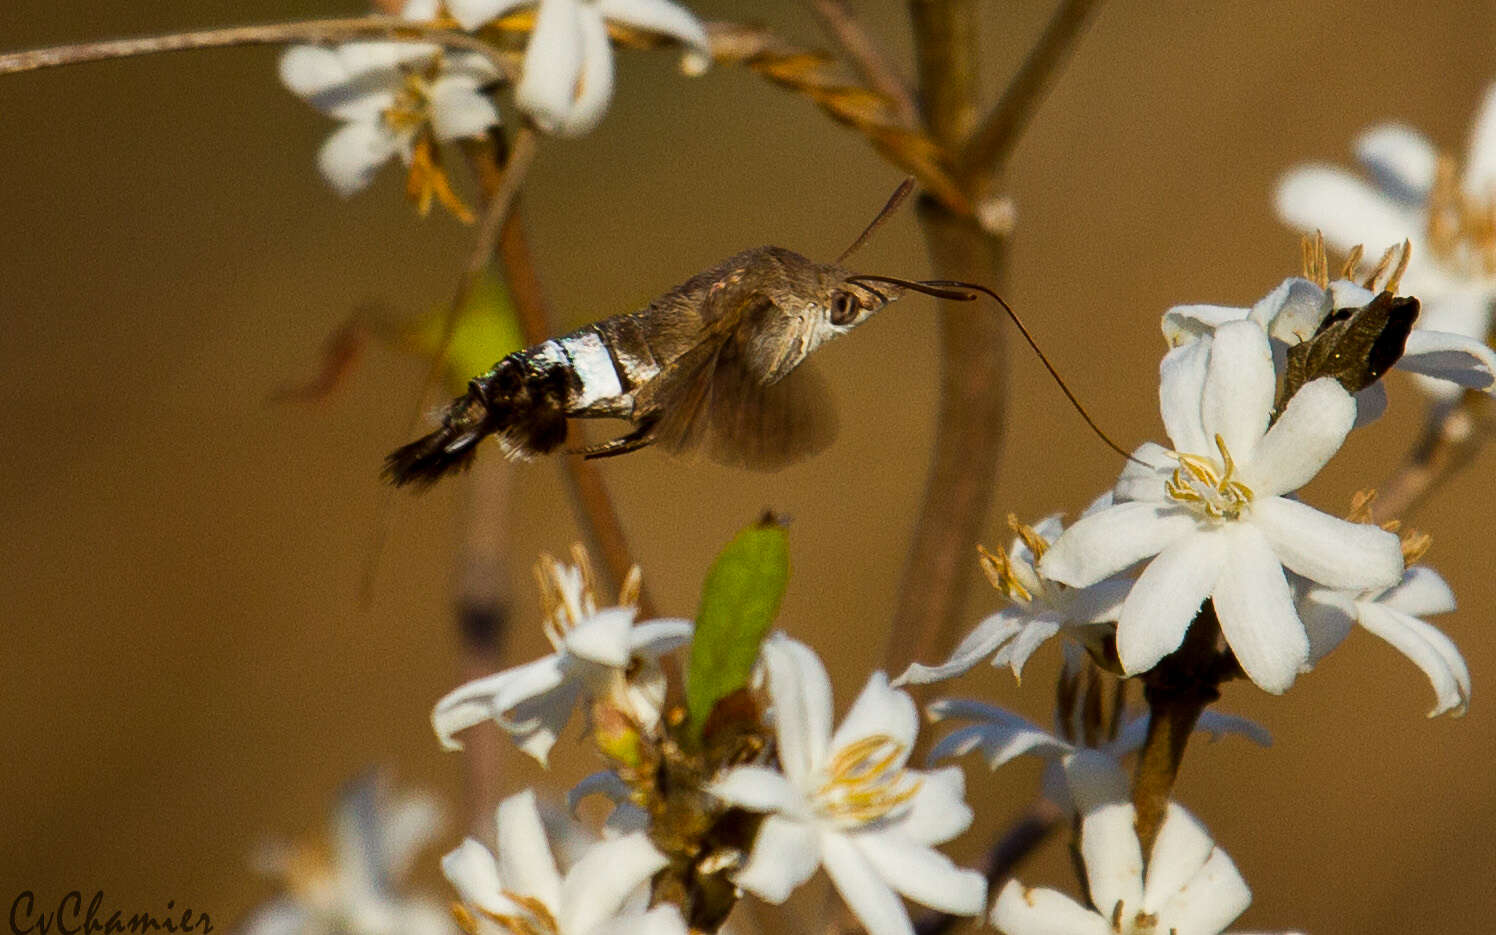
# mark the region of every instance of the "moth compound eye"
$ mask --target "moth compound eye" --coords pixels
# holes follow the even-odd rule
[[[861,310],[860,304],[855,296],[848,292],[836,292],[833,297],[830,312],[830,323],[840,326],[851,324],[857,317]]]

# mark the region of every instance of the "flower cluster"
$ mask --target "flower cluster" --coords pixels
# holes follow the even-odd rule
[[[591,738],[612,768],[582,780],[571,799],[599,792],[614,802],[602,839],[591,844],[563,876],[555,867],[531,791],[511,797],[499,807],[496,855],[472,839],[444,858],[443,868],[463,899],[458,921],[471,933],[535,931],[547,935],[583,935],[622,928],[659,935],[717,929],[742,890],[779,904],[823,867],[852,910],[872,935],[912,935],[913,926],[899,896],[945,912],[973,916],[986,910],[986,882],[980,873],[960,869],[934,849],[970,825],[962,775],[956,767],[925,772],[908,766],[919,726],[913,699],[876,673],[835,731],[830,679],[813,650],[778,633],[764,640],[751,684],[719,701],[705,730],[692,734],[661,657],[691,642],[693,625],[684,619],[636,622],[637,569],[614,606],[600,606],[586,554],[577,549],[571,566],[544,557],[539,567],[545,629],[556,653],[462,686],[437,704],[432,722],[444,746],[457,748],[456,734],[490,720],[542,764],[576,706],[587,712]]]
[[[287,49],[279,65],[285,87],[343,125],[327,139],[318,157],[319,169],[332,187],[345,197],[366,188],[384,164],[397,155],[407,167],[407,192],[423,216],[435,201],[466,223],[475,220],[471,211],[456,193],[442,163],[441,144],[484,137],[501,123],[494,92],[512,83],[515,106],[542,131],[573,137],[592,130],[604,115],[613,93],[613,63],[609,26],[626,28],[683,46],[682,71],[699,75],[712,60],[707,36],[700,22],[687,10],[667,0],[451,0],[405,0],[400,17],[435,32],[460,28],[472,37],[476,47],[453,48],[432,42],[386,40],[349,42],[330,47],[307,45]],[[505,40],[513,34],[530,34],[522,62],[516,62]]]

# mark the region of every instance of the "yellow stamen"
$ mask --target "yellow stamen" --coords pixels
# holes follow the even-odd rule
[[[1024,543],[1028,548],[1033,556],[1032,560],[1035,564],[1042,559],[1049,545],[1032,527],[1019,523],[1015,514],[1009,513],[1007,519],[1009,527]]]
[[[1338,278],[1344,280],[1353,280],[1362,258],[1364,250],[1363,245],[1358,244],[1352,248],[1341,268]]]
[[[1301,242],[1303,278],[1312,281],[1322,289],[1327,288],[1329,283],[1328,262],[1322,231],[1317,230],[1312,238],[1305,234]]]
[[[992,586],[1011,600],[1027,602],[1032,600],[1032,595],[1024,586],[1014,573],[1009,558],[1005,552],[993,552],[978,544],[979,563],[985,575]]]
[[[1410,530],[1399,540],[1405,566],[1411,566],[1417,563],[1427,554],[1432,544],[1432,539],[1431,535],[1414,530]]]
[[[475,215],[452,188],[450,178],[441,164],[437,147],[433,138],[428,134],[422,132],[413,145],[406,185],[406,195],[416,206],[418,213],[423,217],[428,217],[433,200],[439,203],[463,224],[473,224],[476,220]]]
[[[872,735],[849,744],[836,752],[827,765],[828,778],[817,791],[816,796],[822,811],[832,818],[854,825],[862,825],[880,819],[909,802],[918,794],[922,781],[911,778],[901,764],[908,753],[906,746],[886,735]]]
[[[1216,519],[1235,519],[1254,498],[1255,494],[1249,487],[1236,478],[1236,467],[1222,436],[1217,434],[1214,440],[1221,457],[1220,467],[1204,456],[1186,453],[1175,453],[1179,466],[1165,485],[1166,494],[1174,500],[1190,505],[1207,516]]]

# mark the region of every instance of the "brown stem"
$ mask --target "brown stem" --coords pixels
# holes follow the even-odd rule
[[[894,671],[913,658],[937,658],[952,645],[971,575],[966,572],[995,488],[1006,403],[1003,331],[996,317],[977,315],[961,308],[941,311],[941,398],[933,457],[899,591],[886,662]],[[926,125],[936,144],[945,152],[964,152],[976,135],[977,36],[973,0],[911,0],[921,101]],[[941,277],[996,284],[1003,268],[1004,243],[972,219],[971,196],[984,187],[989,171],[978,162],[957,166],[955,180],[965,195],[964,201],[922,199],[920,216],[934,267]],[[1052,72],[1064,62],[1065,31],[1053,23],[1004,96],[1007,131],[988,146],[990,164],[1000,164],[1017,141]],[[1056,22],[1072,23],[1058,12]],[[1070,39],[1080,27],[1070,24]]]
[[[322,43],[370,39],[404,42],[421,42],[474,51],[486,56],[501,73],[514,80],[513,67],[494,47],[473,36],[434,25],[385,16],[366,16],[244,26],[185,32],[166,35],[94,42],[0,54],[0,76],[46,68],[177,51],[250,45],[302,42]]]
[[[1217,649],[1221,630],[1212,604],[1207,601],[1189,628],[1180,647],[1146,674],[1144,696],[1150,711],[1147,734],[1136,765],[1132,793],[1136,814],[1135,823],[1143,855],[1149,855],[1165,814],[1190,736],[1202,711],[1219,696],[1218,685],[1228,667],[1224,663],[1228,655]]]
[[[890,671],[900,671],[910,660],[942,658],[953,643],[965,597],[975,573],[975,547],[991,506],[1006,416],[1005,333],[999,316],[976,312],[967,307],[953,306],[940,309],[940,396],[933,455],[900,586],[885,661]],[[992,282],[999,276],[1002,264],[1002,243],[986,235],[971,218],[958,218],[936,202],[921,198],[919,213],[935,268],[942,278]]]
[[[490,675],[501,667],[504,640],[509,626],[511,601],[508,593],[511,499],[514,476],[513,462],[498,458],[480,459],[468,477],[468,503],[464,515],[464,533],[458,556],[456,611],[461,636],[460,680],[464,682]],[[465,746],[468,810],[473,829],[486,833],[502,795],[501,756],[498,731],[475,731]]]
[[[1101,0],[1061,0],[1043,33],[995,106],[984,118],[962,147],[957,158],[959,174],[979,183],[1000,173],[1018,140],[1047,91],[1052,79],[1067,58]]]
[[[918,109],[907,82],[888,58],[879,43],[865,31],[848,5],[842,0],[811,0],[811,7],[827,34],[834,39],[865,84],[888,100],[901,123],[909,127],[917,126],[919,121]]]
[[[1436,486],[1447,480],[1472,461],[1490,435],[1490,401],[1483,393],[1467,391],[1463,400],[1442,412],[1434,412],[1422,435],[1395,473],[1379,489],[1377,498],[1371,505],[1374,519],[1379,522],[1402,517],[1416,508]]]
[[[561,468],[584,535],[593,553],[602,557],[605,570],[611,580],[606,585],[607,593],[615,593],[633,565],[632,553],[621,522],[602,478],[595,465],[577,455],[562,455]],[[499,252],[527,343],[540,343],[553,335],[555,330],[541,284],[536,273],[524,229],[522,214],[516,211],[504,229],[499,244]],[[648,592],[646,579],[638,598],[639,615],[646,619],[655,616],[655,608]]]

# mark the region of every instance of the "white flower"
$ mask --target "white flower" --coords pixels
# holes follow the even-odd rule
[[[724,802],[767,814],[757,833],[751,855],[733,879],[740,886],[777,905],[822,867],[870,935],[911,935],[913,928],[898,893],[926,906],[957,915],[976,915],[983,910],[986,884],[981,874],[959,868],[932,847],[966,830],[973,814],[963,800],[964,781],[957,767],[923,773],[905,768],[919,726],[914,703],[906,693],[890,688],[882,673],[875,674],[833,735],[831,688],[824,668],[811,649],[777,634],[765,643],[761,655],[767,674],[781,771],[759,766],[736,766],[709,788]]]
[[[1081,519],[1060,536],[1039,563],[1039,573],[1076,587],[1087,587],[1144,560],[1149,560],[1124,602],[1118,623],[1117,652],[1128,674],[1146,671],[1178,647],[1205,599],[1211,599],[1223,634],[1248,677],[1269,692],[1285,692],[1308,657],[1308,641],[1283,570],[1284,566],[1316,583],[1339,589],[1386,587],[1401,578],[1402,561],[1397,537],[1374,526],[1332,518],[1287,496],[1313,478],[1340,446],[1355,420],[1355,401],[1333,378],[1320,378],[1302,386],[1269,429],[1276,379],[1268,338],[1256,321],[1222,323],[1211,341],[1199,341],[1171,351],[1161,367],[1160,408],[1174,451],[1149,443],[1136,450],[1114,490],[1119,503]]]
[[[1309,588],[1299,606],[1310,638],[1310,663],[1317,662],[1345,638],[1356,622],[1406,655],[1427,675],[1434,689],[1437,703],[1429,713],[1430,718],[1449,711],[1458,716],[1464,713],[1471,693],[1470,673],[1457,647],[1447,636],[1419,618],[1455,609],[1454,595],[1442,578],[1429,567],[1410,567],[1395,587],[1352,593],[1324,588]]]
[[[1473,125],[1462,178],[1451,159],[1442,158],[1422,135],[1407,126],[1386,123],[1366,131],[1355,141],[1355,154],[1372,176],[1372,185],[1342,169],[1321,165],[1303,166],[1290,171],[1280,182],[1276,199],[1278,214],[1287,224],[1305,231],[1322,230],[1327,241],[1344,251],[1359,243],[1412,243],[1413,261],[1404,278],[1404,288],[1424,302],[1419,328],[1453,333],[1484,342],[1489,336],[1492,303],[1496,298],[1496,137],[1496,87],[1489,88]],[[1446,384],[1424,383],[1426,390],[1446,400],[1459,392]]]
[[[1146,863],[1134,825],[1136,813],[1127,795],[1127,780],[1113,761],[1097,753],[1084,752],[1071,757],[1065,769],[1072,793],[1083,815],[1079,850],[1084,861],[1091,907],[1084,906],[1053,889],[1028,887],[1010,880],[998,895],[991,913],[992,924],[1005,935],[1217,935],[1250,905],[1251,892],[1227,853],[1215,846],[1204,827],[1182,807],[1170,802]]]
[[[1021,526],[1013,516],[1008,520],[1016,535],[1007,553],[983,552],[983,568],[994,587],[1006,596],[1011,604],[980,622],[943,664],[936,666],[913,664],[893,682],[895,686],[906,683],[922,684],[948,679],[964,673],[990,654],[994,666],[1008,665],[1017,679],[1033,650],[1066,627],[1084,643],[1094,643],[1111,630],[1102,623],[1116,620],[1131,581],[1113,577],[1086,588],[1075,588],[1044,578],[1033,566],[1063,530],[1059,516],[1046,517],[1033,527]]]
[[[460,217],[472,217],[453,192],[440,164],[437,144],[469,137],[480,137],[500,121],[495,105],[484,89],[501,77],[484,55],[469,51],[444,51],[434,44],[364,41],[328,47],[305,45],[289,47],[280,60],[280,77],[286,86],[322,112],[344,123],[325,142],[317,158],[322,175],[345,197],[366,188],[379,168],[397,154],[410,169],[408,188],[425,211],[434,197]],[[427,0],[410,0],[402,15],[413,20],[433,18],[435,5]]]
[[[515,102],[544,130],[564,136],[581,136],[595,127],[605,113],[613,92],[613,57],[607,28],[610,22],[673,38],[687,48],[682,70],[698,74],[706,68],[711,58],[707,35],[695,15],[669,0],[537,0],[479,0],[446,0],[447,8],[464,29],[473,30],[520,7],[539,5],[523,68],[523,75],[515,91]]]
[[[1043,796],[1067,811],[1074,810],[1063,775],[1062,764],[1066,757],[1082,749],[1092,749],[1116,761],[1142,748],[1150,718],[1146,713],[1129,721],[1112,737],[1090,747],[1077,734],[1077,742],[1067,741],[1004,709],[978,701],[962,699],[942,699],[927,705],[926,714],[932,721],[961,720],[970,722],[945,735],[930,751],[929,761],[964,755],[978,749],[993,770],[1019,756],[1032,755],[1047,761],[1041,783]],[[1206,709],[1198,719],[1193,730],[1215,741],[1232,734],[1242,736],[1263,747],[1271,746],[1271,737],[1265,729],[1250,720]]]
[[[453,735],[490,718],[512,735],[523,750],[545,765],[549,750],[581,698],[604,697],[646,729],[657,723],[664,700],[665,682],[655,660],[686,643],[693,632],[690,620],[664,619],[635,624],[638,571],[626,582],[619,606],[598,609],[584,552],[576,550],[577,565],[565,567],[548,556],[542,558],[540,576],[545,593],[546,634],[557,652],[539,660],[467,683],[440,700],[432,715],[433,726],[443,746],[450,750],[462,749]]]
[[[460,895],[476,935],[512,935],[517,932],[550,935],[686,935],[686,928],[675,906],[666,905],[647,912],[642,886],[669,861],[639,832],[599,842],[588,848],[563,877],[558,871],[532,790],[527,790],[502,801],[497,812],[497,859],[479,841],[469,838],[442,859],[442,869]]]
[[[1161,327],[1170,346],[1175,348],[1210,335],[1219,324],[1247,318],[1257,322],[1273,338],[1275,355],[1280,368],[1286,348],[1312,338],[1325,318],[1336,310],[1360,308],[1374,300],[1374,291],[1344,278],[1330,282],[1324,288],[1306,278],[1290,277],[1250,308],[1204,305],[1180,305],[1166,311]],[[1458,333],[1426,327],[1422,312],[1417,327],[1411,332],[1395,368],[1444,385],[1451,392],[1468,387],[1496,394],[1496,353],[1481,340]],[[1380,380],[1357,394],[1359,422],[1368,423],[1386,407],[1386,392]]]
[[[401,891],[414,857],[442,831],[443,819],[439,805],[428,796],[416,794],[385,802],[377,776],[372,774],[351,784],[340,800],[333,815],[330,861],[319,847],[280,844],[267,849],[256,859],[260,870],[283,881],[287,893],[256,911],[243,926],[245,935],[459,935],[448,913],[433,899],[406,895]]]

